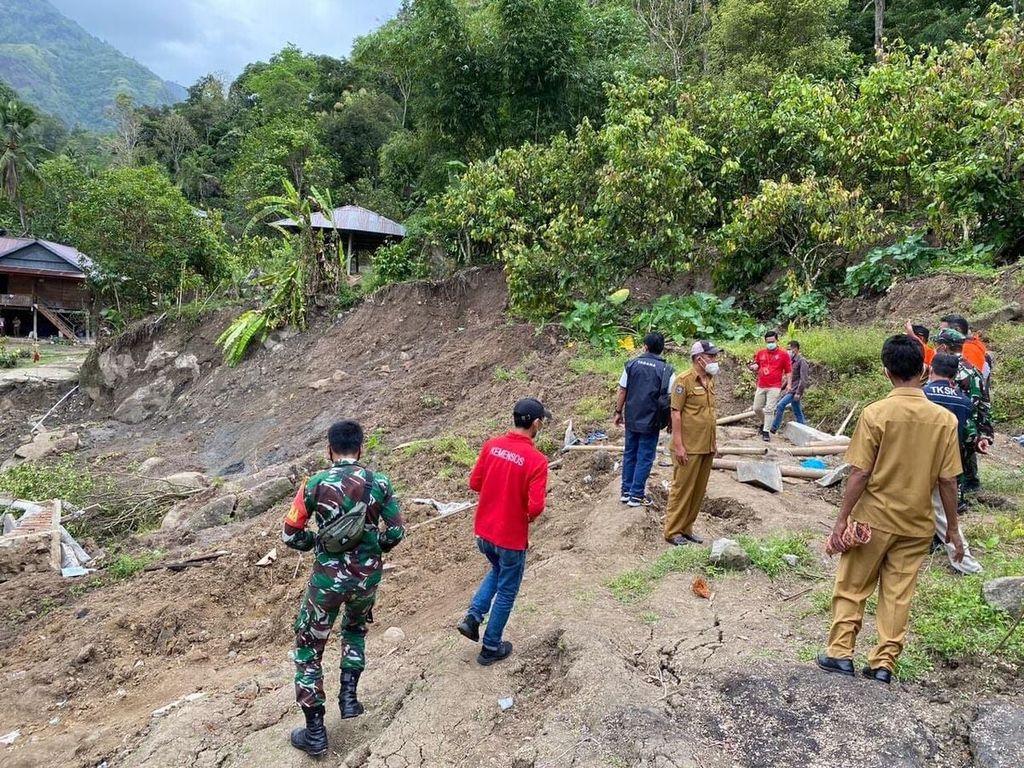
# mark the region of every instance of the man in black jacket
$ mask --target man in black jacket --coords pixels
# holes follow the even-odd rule
[[[622,490],[620,501],[633,508],[647,504],[646,485],[657,451],[659,434],[664,425],[662,421],[662,399],[666,398],[673,369],[661,355],[664,349],[664,336],[652,331],[645,336],[643,353],[627,363],[620,379],[615,412],[615,425],[625,427],[625,446],[623,458]]]

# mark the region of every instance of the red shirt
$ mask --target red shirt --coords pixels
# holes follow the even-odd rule
[[[754,360],[758,365],[757,386],[761,388],[781,388],[783,379],[783,375],[792,371],[792,363],[788,352],[778,348],[774,350],[762,349],[756,353]]]
[[[480,494],[475,520],[475,532],[477,536],[505,549],[524,550],[528,549],[528,526],[544,511],[548,468],[547,458],[535,448],[530,438],[513,431],[501,437],[494,438],[484,443],[469,480],[469,487]]]

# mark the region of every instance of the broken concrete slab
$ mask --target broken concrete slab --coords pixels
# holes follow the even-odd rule
[[[795,445],[802,447],[820,444],[836,445],[849,443],[849,437],[832,435],[818,430],[810,426],[791,421],[785,427],[784,436]]]
[[[844,479],[849,476],[851,469],[851,464],[843,463],[830,471],[824,476],[814,482],[821,487],[830,487],[839,483]]]
[[[780,465],[774,462],[739,462],[736,469],[737,480],[772,492],[780,492],[784,489]]]

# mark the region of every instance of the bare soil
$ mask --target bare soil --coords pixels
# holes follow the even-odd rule
[[[1021,695],[1020,671],[986,662],[939,670],[920,683],[883,685],[822,675],[806,661],[807,650],[821,647],[825,618],[815,611],[809,589],[827,589],[833,565],[821,552],[822,524],[835,517],[834,495],[807,483],[789,483],[778,496],[736,483],[730,473],[714,472],[698,529],[707,537],[806,531],[816,557],[813,573],[786,573],[773,581],[755,571],[714,577],[710,601],[693,594],[693,574],[669,574],[641,602],[620,603],[607,587],[609,580],[664,553],[660,506],[632,510],[619,504],[617,471],[587,454],[569,454],[552,474],[548,509],[532,530],[528,571],[506,635],[517,649],[510,661],[485,669],[475,663],[477,648],[453,631],[485,569],[474,545],[471,512],[417,528],[391,555],[368,640],[369,665],[360,687],[367,715],[343,722],[332,705],[327,712],[331,752],[319,765],[377,768],[413,766],[621,766],[717,768],[971,767],[965,736],[979,699]],[[325,321],[230,370],[222,366],[213,342],[228,318],[188,327],[158,324],[121,343],[138,365],[130,380],[101,391],[99,400],[60,417],[87,435],[76,460],[116,462],[129,469],[152,455],[164,458],[161,473],[185,468],[240,478],[321,452],[325,427],[340,416],[356,417],[381,438],[374,465],[392,475],[406,498],[468,499],[466,468],[440,453],[394,451],[400,443],[454,433],[475,447],[484,436],[505,429],[512,402],[526,394],[540,396],[558,414],[568,414],[581,397],[608,391],[602,378],[572,375],[567,366],[571,353],[555,332],[506,322],[501,274],[483,270],[444,284],[394,287],[334,321]],[[13,746],[0,748],[4,768],[39,766],[301,766],[315,764],[288,745],[288,731],[300,723],[291,683],[292,625],[310,560],[280,545],[278,534],[284,503],[255,518],[190,534],[152,533],[129,543],[134,550],[160,547],[171,559],[223,549],[232,555],[180,572],[153,570],[119,581],[103,573],[78,582],[33,573],[0,585],[0,734],[21,729]],[[155,347],[195,353],[201,374],[180,387],[167,411],[133,426],[109,420],[116,404],[151,379],[143,364]],[[331,640],[326,661],[328,696],[337,694],[338,642]],[[671,469],[656,466],[650,486],[662,501]],[[749,426],[726,429],[728,444],[754,440]],[[275,545],[281,558],[265,570],[254,563]],[[427,510],[404,503],[410,523],[428,520]],[[406,639],[391,645],[382,636],[391,625],[402,628]],[[526,381],[494,376],[497,368],[525,370]],[[515,702],[506,712],[497,703],[508,696]]]

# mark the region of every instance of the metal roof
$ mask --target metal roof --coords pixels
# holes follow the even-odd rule
[[[76,249],[70,246],[39,239],[0,237],[0,259],[19,251],[34,244],[38,244],[58,257],[80,272],[87,272],[93,268],[94,264],[90,258]]]
[[[372,211],[355,205],[348,205],[334,209],[330,218],[320,212],[314,213],[311,219],[311,225],[315,228],[378,234],[384,236],[404,238],[406,234],[406,229],[396,222]],[[291,219],[282,219],[271,224],[284,228],[292,228],[296,226],[295,221]]]

